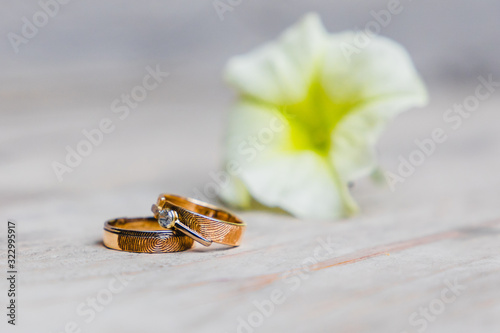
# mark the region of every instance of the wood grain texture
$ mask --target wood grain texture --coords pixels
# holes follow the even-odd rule
[[[0,299],[0,332],[59,333],[67,331],[100,333],[121,332],[293,332],[446,333],[499,332],[500,324],[500,91],[496,91],[454,129],[443,120],[443,113],[475,92],[478,75],[499,74],[498,55],[498,1],[408,2],[408,7],[381,33],[395,38],[408,48],[428,84],[431,102],[428,107],[400,115],[387,129],[377,147],[380,166],[396,173],[400,157],[407,158],[417,147],[414,141],[429,138],[437,127],[445,131],[447,138],[394,192],[363,178],[351,190],[362,211],[358,216],[340,221],[299,220],[286,215],[265,211],[235,212],[248,224],[240,247],[234,248],[214,244],[207,249],[197,244],[190,251],[154,255],[111,251],[102,245],[103,222],[116,217],[148,215],[158,195],[165,192],[197,197],[212,185],[222,162],[224,133],[232,94],[219,80],[226,59],[271,39],[313,5],[308,2],[273,4],[243,2],[220,23],[211,2],[163,2],[154,10],[140,2],[126,7],[115,1],[101,3],[72,2],[16,55],[8,45],[0,50],[4,66],[0,80],[1,113],[0,124]],[[330,31],[365,26],[372,10],[387,8],[387,0],[367,3],[321,1],[316,4]],[[6,324],[6,220],[18,221],[18,325],[14,329]],[[85,137],[82,131],[96,129],[104,118],[111,120],[115,130],[104,135],[101,143],[59,182],[51,166],[54,161],[64,163],[68,146],[75,148]],[[124,118],[110,109],[113,101],[143,82],[144,67],[158,65],[171,74]],[[21,18],[39,11],[38,2],[16,2],[14,11],[0,21],[4,32],[21,30]],[[431,307],[435,309],[423,327],[421,311]],[[457,295],[448,293],[449,284],[458,284]],[[119,22],[125,33],[115,34]],[[444,303],[443,295],[456,298]]]
[[[82,332],[129,332],[162,330],[164,321],[172,332],[237,332],[242,320],[258,322],[254,332],[416,332],[422,326],[409,323],[412,314],[437,302],[449,282],[465,286],[463,292],[426,326],[425,332],[492,332],[498,329],[500,262],[499,150],[500,134],[498,130],[500,98],[492,97],[459,132],[450,133],[450,139],[394,192],[364,180],[355,185],[353,193],[363,209],[359,216],[343,221],[299,221],[291,217],[269,212],[243,212],[239,214],[249,224],[241,247],[212,246],[206,249],[198,245],[186,252],[157,255],[127,253],[105,249],[101,243],[103,221],[117,216],[146,214],[159,193],[167,191],[190,195],[210,180],[209,173],[217,169],[218,156],[204,155],[206,139],[190,138],[178,149],[176,162],[166,160],[147,147],[155,142],[148,135],[127,139],[126,133],[156,133],[167,141],[180,134],[162,132],[163,125],[149,122],[149,116],[188,124],[193,116],[203,118],[196,105],[185,105],[186,114],[165,113],[155,105],[146,106],[134,121],[126,122],[61,183],[57,183],[50,169],[50,159],[36,154],[35,149],[57,158],[65,151],[62,142],[70,142],[66,123],[49,135],[44,132],[25,132],[13,143],[3,146],[4,156],[10,156],[10,176],[22,177],[25,163],[36,161],[32,173],[51,178],[52,189],[48,191],[42,182],[23,183],[24,189],[12,186],[7,178],[3,178],[2,217],[17,219],[19,238],[19,325],[16,329],[21,332],[63,332],[67,323],[75,322]],[[398,154],[409,154],[413,141],[441,123],[436,116],[454,98],[458,100],[468,92],[458,90],[446,98],[434,102],[427,110],[409,112],[398,119],[380,143],[381,164],[394,171]],[[87,303],[93,298],[106,300],[108,286],[120,286],[118,277],[129,282],[91,317]],[[149,151],[147,165],[139,157],[115,170],[93,166],[113,165],[112,160],[140,153],[135,147]],[[210,127],[212,132],[222,134],[223,124],[208,116],[201,126],[197,121],[189,126]],[[282,294],[282,302],[263,312],[270,299]],[[207,162],[192,168],[191,162],[199,158]],[[14,113],[7,118],[7,123],[16,121]],[[208,140],[215,147],[218,139]],[[0,261],[6,262],[2,251]],[[50,121],[39,125],[48,127]],[[29,146],[37,141],[37,148]]]

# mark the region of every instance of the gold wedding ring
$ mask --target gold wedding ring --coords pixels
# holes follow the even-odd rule
[[[171,229],[162,228],[158,223],[157,219],[150,217],[142,217],[138,218],[119,218],[106,221],[104,225],[104,229],[103,242],[106,247],[113,249],[131,252],[152,253],[165,253],[183,251],[190,249],[193,245],[193,239],[184,235],[184,234]]]
[[[103,244],[108,248],[130,252],[151,253],[166,253],[184,251],[192,248],[194,240],[208,247],[213,242],[233,246],[239,246],[246,227],[245,223],[239,218],[230,212],[198,200],[170,194],[161,194],[158,199],[156,204],[151,207],[155,217],[119,218],[106,221],[104,227]]]
[[[202,244],[208,246],[213,242],[233,246],[239,246],[246,227],[244,222],[234,214],[220,208],[198,200],[171,194],[161,194],[158,199],[156,204],[152,206],[152,210],[161,227],[173,229]]]

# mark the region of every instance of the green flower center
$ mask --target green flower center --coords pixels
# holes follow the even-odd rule
[[[346,114],[354,107],[355,103],[340,103],[332,100],[323,87],[318,78],[311,83],[308,93],[303,101],[292,105],[283,106],[281,109],[283,114],[290,123],[293,149],[304,150],[311,150],[323,156],[328,156],[331,146],[331,135],[335,127]]]

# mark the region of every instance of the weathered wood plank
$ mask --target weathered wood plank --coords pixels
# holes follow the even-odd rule
[[[9,113],[2,122],[2,152],[0,205],[2,219],[14,218],[18,221],[19,251],[19,332],[63,332],[67,323],[74,321],[83,332],[189,331],[236,332],[243,319],[249,326],[239,332],[415,332],[425,327],[426,332],[498,331],[500,260],[500,166],[499,97],[492,97],[457,132],[450,131],[448,140],[394,192],[365,180],[356,184],[352,191],[363,209],[358,217],[341,221],[299,221],[291,217],[267,212],[241,212],[249,227],[242,246],[234,249],[198,247],[188,252],[162,255],[143,255],[107,250],[100,244],[103,221],[109,217],[146,215],[157,194],[167,191],[190,195],[210,181],[209,173],[219,167],[224,125],[224,103],[215,101],[204,106],[171,102],[146,104],[135,114],[118,126],[92,154],[60,184],[49,167],[53,159],[64,157],[64,147],[79,142],[82,127],[94,126],[101,118],[110,116],[109,110],[94,110],[66,119],[64,108],[54,111],[54,117],[26,119],[24,114]],[[407,113],[396,120],[380,143],[381,164],[388,170],[397,169],[397,155],[407,156],[415,147],[413,140],[427,136],[433,128],[444,127],[441,116],[449,105],[470,93],[464,89],[439,97],[428,109]],[[120,279],[133,279],[108,301],[109,284],[120,288]],[[446,290],[454,283],[465,286],[456,295]],[[105,304],[92,311],[89,302],[98,297]],[[12,130],[14,125],[25,121],[24,131]],[[427,320],[419,311],[434,307]],[[176,155],[170,160],[163,153],[167,148]],[[272,298],[285,299],[279,304],[269,305]],[[186,136],[187,127],[200,136]],[[6,257],[2,250],[0,257],[3,269]],[[5,249],[5,236],[1,229],[1,244]]]

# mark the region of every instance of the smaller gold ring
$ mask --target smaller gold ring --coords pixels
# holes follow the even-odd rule
[[[208,246],[213,242],[231,246],[239,246],[247,225],[238,217],[230,212],[220,208],[198,200],[171,194],[161,194],[158,198],[157,203],[152,206],[152,210],[160,225],[165,228],[172,228],[183,233],[189,237],[203,245]]]
[[[148,253],[166,253],[184,251],[190,249],[193,245],[193,240],[183,234],[172,229],[165,229],[158,225],[157,219],[153,217],[139,217],[137,218],[119,218],[106,221],[104,225],[104,229],[103,242],[105,246],[112,249],[131,252]]]

